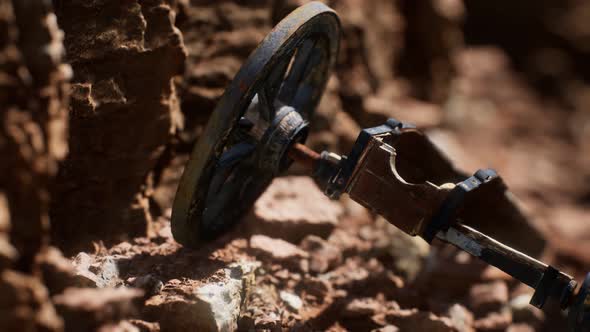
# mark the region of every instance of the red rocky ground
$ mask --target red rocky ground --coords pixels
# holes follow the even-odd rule
[[[173,241],[168,220],[177,183],[191,148],[221,93],[248,54],[279,19],[303,1],[111,0],[40,1],[0,0],[0,331],[318,331],[564,331],[564,317],[552,307],[543,312],[528,306],[531,291],[506,275],[438,242],[430,247],[421,240],[409,237],[348,199],[330,202],[296,166],[272,185],[236,229],[198,250],[185,249]],[[578,1],[513,1],[431,0],[329,0],[342,19],[343,31],[339,62],[312,124],[311,148],[347,153],[361,128],[377,125],[392,117],[415,123],[467,173],[486,166],[496,168],[530,213],[532,224],[544,233],[549,246],[541,258],[581,279],[590,268],[590,157],[590,132],[589,5]]]

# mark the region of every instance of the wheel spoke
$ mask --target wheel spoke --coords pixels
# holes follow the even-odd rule
[[[216,169],[211,181],[207,195],[207,200],[213,199],[221,189],[235,166],[242,161],[248,158],[255,149],[255,145],[246,142],[242,142],[233,146],[221,155],[216,164]]]
[[[314,74],[322,62],[323,55],[324,50],[321,43],[316,42],[308,59],[306,66],[303,71],[303,74],[300,80],[299,85],[291,102],[291,106],[300,111],[304,111],[308,101],[312,99],[312,95],[315,88],[314,83],[315,81]]]
[[[278,63],[265,81],[263,86],[257,95],[259,102],[259,110],[263,119],[270,123],[274,118],[276,111],[275,101],[286,71],[290,62],[290,57],[286,57],[282,61]]]
[[[296,52],[294,59],[288,74],[280,90],[278,99],[282,102],[288,105],[292,102],[297,92],[300,82],[304,79],[304,75],[316,42],[308,38]]]

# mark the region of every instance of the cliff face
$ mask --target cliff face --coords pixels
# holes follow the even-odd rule
[[[74,70],[70,114],[69,153],[60,170],[53,202],[52,218],[56,221],[52,229],[53,241],[68,250],[86,246],[92,241],[116,242],[123,239],[146,234],[150,217],[148,196],[152,189],[148,180],[149,174],[162,154],[170,138],[181,124],[179,104],[173,78],[183,72],[186,55],[180,31],[174,26],[175,14],[172,3],[165,1],[57,1],[55,5],[58,21],[65,33],[64,43],[68,61]]]
[[[6,331],[27,330],[59,331],[63,325],[48,297],[48,292],[41,279],[39,267],[35,260],[47,251],[49,227],[48,212],[49,208],[50,188],[57,170],[57,164],[67,153],[67,136],[68,119],[67,112],[68,80],[71,74],[71,68],[63,63],[62,31],[58,28],[55,16],[48,5],[42,1],[15,1],[1,0],[0,5],[0,195],[0,294],[0,326]]]

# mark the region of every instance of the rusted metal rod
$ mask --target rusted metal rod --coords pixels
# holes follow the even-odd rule
[[[300,143],[295,143],[288,152],[288,157],[307,168],[311,170],[315,169],[316,165],[320,158],[320,154],[304,145]]]

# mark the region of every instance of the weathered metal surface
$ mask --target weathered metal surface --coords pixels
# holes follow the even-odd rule
[[[425,135],[416,129],[399,127],[384,132],[379,128],[392,126],[386,125],[363,130],[346,162],[349,168],[354,169],[350,177],[338,175],[332,181],[341,181],[352,198],[368,208],[382,215],[396,226],[409,234],[425,236],[424,230],[441,207],[447,196],[456,184],[468,178],[454,169],[446,158],[430,141]],[[474,227],[508,245],[534,256],[540,255],[545,246],[545,241],[539,232],[528,220],[499,177],[468,194],[454,212],[452,218]],[[522,238],[521,234],[527,234],[527,238]],[[361,139],[363,135],[371,138]]]
[[[569,300],[575,288],[576,283],[571,276],[556,270],[544,263],[511,248],[468,226],[458,223],[445,231],[441,231],[436,235],[440,239],[450,243],[493,266],[497,267],[521,282],[537,290],[530,303],[541,309],[548,298],[556,300],[564,309],[568,304]]]
[[[198,246],[202,241],[216,237],[240,219],[264,190],[275,174],[260,167],[257,158],[262,157],[264,148],[261,143],[280,105],[289,105],[299,112],[303,120],[309,120],[323,92],[330,72],[334,65],[339,44],[340,24],[335,12],[320,2],[311,2],[295,10],[276,26],[248,58],[222,96],[192,154],[181,179],[172,210],[172,230],[175,240],[187,246]],[[254,98],[256,105],[250,108]]]

